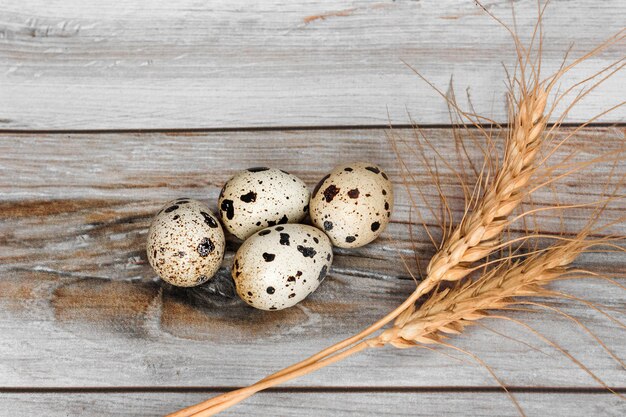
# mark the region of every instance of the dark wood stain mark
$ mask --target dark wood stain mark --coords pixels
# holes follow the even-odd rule
[[[119,205],[128,204],[128,201],[96,199],[79,200],[30,200],[8,201],[0,202],[0,218],[18,218],[38,216],[48,216],[86,211],[98,210],[106,208],[110,208]]]
[[[249,341],[253,339],[276,338],[276,326],[283,328],[296,328],[308,320],[307,315],[297,309],[285,312],[279,311],[272,314],[248,307],[234,293],[234,287],[228,270],[224,269],[207,283],[194,288],[178,288],[165,283],[115,281],[94,279],[80,279],[60,286],[53,292],[51,302],[58,325],[66,328],[89,329],[93,332],[106,332],[131,338],[148,338],[150,333],[147,328],[147,321],[155,321],[151,314],[161,314],[156,318],[161,331],[182,339],[205,341],[224,342],[224,334],[232,342]],[[150,308],[156,304],[161,303],[160,309]]]
[[[90,324],[115,333],[123,333],[132,337],[147,336],[143,324],[149,306],[158,294],[159,285],[155,283],[82,279],[75,282],[71,282],[60,286],[53,292],[51,301],[54,311],[55,317],[59,322],[67,324]]]

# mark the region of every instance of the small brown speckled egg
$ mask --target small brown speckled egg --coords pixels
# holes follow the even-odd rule
[[[225,242],[224,233],[215,215],[210,211],[206,205],[198,201],[186,198],[182,198],[167,203],[153,220],[148,234],[147,247],[147,252],[149,263],[160,277],[165,281],[173,285],[184,287],[190,287],[202,284],[210,279],[220,267],[224,254]]]
[[[236,253],[232,273],[238,295],[250,305],[256,308],[266,310],[279,310],[293,306],[313,292],[324,279],[332,263],[332,245],[328,237],[318,229],[312,226],[297,224],[288,224],[263,229],[246,240]]]
[[[355,162],[338,166],[328,175],[323,178],[316,187],[312,195],[310,203],[310,213],[313,224],[325,231],[335,246],[345,248],[360,247],[376,239],[382,232],[388,224],[393,205],[393,187],[387,176],[378,166],[363,162]]]
[[[296,223],[302,221],[307,214],[310,194],[305,183],[295,176],[278,169],[259,167],[246,170],[235,175],[224,185],[219,198],[218,205],[222,221],[227,230],[240,239],[245,239],[261,229],[279,224]]]

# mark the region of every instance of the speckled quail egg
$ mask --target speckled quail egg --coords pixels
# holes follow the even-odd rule
[[[199,285],[209,280],[220,267],[224,255],[225,243],[224,233],[215,215],[201,202],[186,198],[182,198],[168,202],[154,218],[148,232],[147,247],[147,254],[150,265],[163,280],[175,286],[188,287]]]
[[[338,166],[328,175],[323,178],[316,187],[312,195],[310,203],[310,213],[313,224],[324,231],[329,237],[335,246],[345,248],[360,247],[376,239],[386,227],[390,219],[393,203],[393,187],[387,176],[378,166],[363,162],[355,162]]]
[[[324,279],[332,263],[332,245],[328,237],[320,230],[311,226],[299,224],[287,224],[263,229],[246,240],[236,253],[232,273],[238,295],[250,305],[256,308],[266,310],[279,310],[293,306],[313,292]]]
[[[259,167],[246,170],[235,175],[224,185],[219,198],[218,205],[222,222],[228,231],[240,239],[245,239],[261,229],[278,224],[295,223],[302,221],[307,214],[310,194],[305,183],[295,176],[281,170],[272,168]]]

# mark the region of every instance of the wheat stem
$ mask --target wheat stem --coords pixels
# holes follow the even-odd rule
[[[266,378],[250,386],[236,390],[228,394],[213,398],[212,400],[222,399],[222,401],[207,401],[181,411],[186,411],[185,414],[174,413],[167,417],[189,416],[192,417],[206,417],[214,415],[249,397],[258,392],[310,373],[329,365],[342,360],[371,346],[370,343],[364,341],[351,347],[335,355],[320,361],[273,378]],[[205,404],[210,402],[216,402],[207,408]]]

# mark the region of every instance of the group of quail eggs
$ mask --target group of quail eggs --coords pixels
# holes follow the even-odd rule
[[[292,174],[273,168],[252,168],[234,175],[222,188],[218,202],[219,217],[212,213],[203,202],[186,198],[169,201],[153,219],[148,235],[147,252],[149,263],[162,279],[175,286],[192,287],[205,283],[217,272],[223,260],[225,249],[225,237],[221,224],[234,236],[244,241],[233,258],[232,275],[238,295],[252,307],[265,310],[279,310],[293,306],[313,292],[325,278],[333,259],[332,247],[353,248],[365,245],[376,239],[388,224],[393,204],[393,187],[386,174],[376,165],[361,162],[339,165],[321,180],[311,194],[304,182]],[[313,226],[302,224],[308,213]]]

